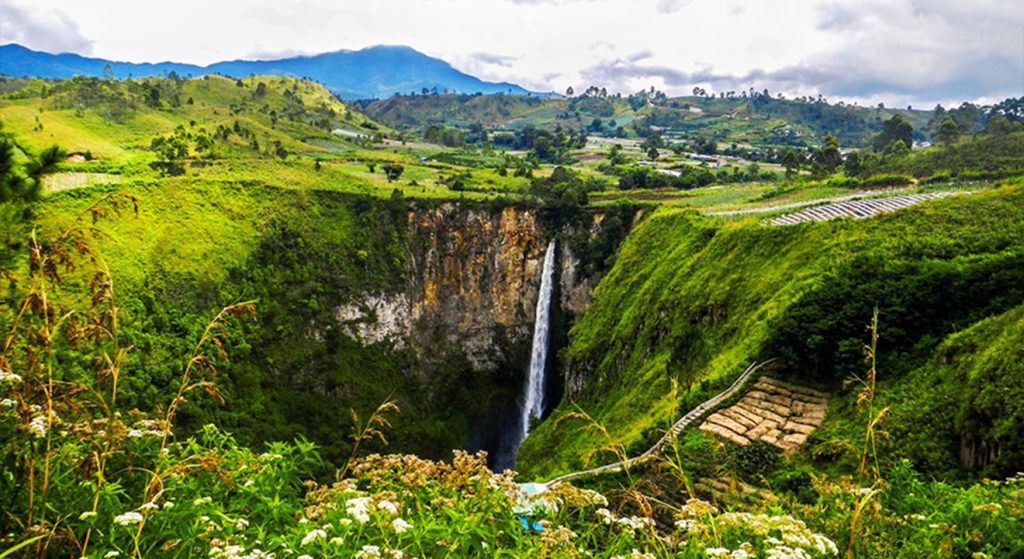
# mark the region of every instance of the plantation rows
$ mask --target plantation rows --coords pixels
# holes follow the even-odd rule
[[[776,217],[770,221],[770,225],[790,225],[803,222],[814,221],[825,221],[842,218],[849,218],[860,219],[872,217],[881,213],[893,212],[928,200],[941,198],[955,193],[949,192],[934,192],[936,193],[918,194],[877,199],[848,201],[810,208]]]

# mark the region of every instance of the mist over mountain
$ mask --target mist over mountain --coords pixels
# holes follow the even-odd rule
[[[142,77],[167,74],[173,71],[182,76],[218,73],[234,77],[243,77],[251,75],[275,75],[310,78],[321,83],[338,96],[345,99],[387,98],[397,93],[422,92],[423,88],[469,93],[498,93],[529,94],[527,90],[515,84],[487,82],[460,71],[441,59],[430,57],[407,46],[376,46],[354,51],[345,50],[309,56],[299,56],[273,60],[242,60],[226,61],[203,66],[171,62],[149,63],[133,63],[86,57],[71,53],[52,54],[33,50],[13,43],[0,46],[0,74],[49,78],[69,78],[79,76],[101,77],[108,64],[117,78]]]

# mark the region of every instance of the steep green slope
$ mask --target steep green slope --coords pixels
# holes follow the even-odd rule
[[[1024,461],[1024,444],[1021,420],[1024,413],[1024,304],[1002,314],[982,320],[944,340],[926,364],[903,377],[882,385],[883,404],[891,407],[892,419],[886,428],[890,435],[885,442],[885,450],[893,456],[907,458],[920,469],[954,476],[963,467],[996,477],[1013,475]]]
[[[137,198],[138,215],[122,200],[121,214],[98,221],[95,251],[113,274],[124,345],[132,345],[118,401],[127,409],[148,407],[173,390],[183,362],[204,323],[223,305],[255,298],[257,320],[231,340],[231,362],[221,368],[218,385],[226,398],[223,406],[202,397],[182,411],[181,421],[187,432],[211,421],[249,443],[288,439],[300,434],[325,446],[325,454],[335,459],[346,454],[352,422],[350,407],[364,416],[391,396],[403,409],[390,434],[393,448],[437,457],[470,444],[471,427],[493,418],[492,397],[513,401],[518,387],[518,366],[499,362],[490,376],[473,368],[463,351],[438,337],[429,352],[395,342],[361,343],[338,313],[372,294],[407,293],[423,277],[410,277],[411,258],[423,266],[427,253],[438,253],[460,267],[457,258],[472,258],[483,248],[468,244],[453,256],[428,242],[444,233],[438,228],[470,223],[457,233],[468,239],[476,234],[495,247],[501,243],[483,228],[499,209],[470,202],[435,210],[429,202],[412,203],[397,195],[387,199],[329,191],[286,188],[242,182],[169,179],[153,182],[139,181],[60,192],[44,198],[32,223],[41,239],[51,238],[70,227],[87,225],[91,205],[110,194]],[[57,300],[71,303],[87,292],[90,278],[71,273]],[[5,282],[0,327],[9,327],[20,291],[18,283]],[[416,208],[433,219],[410,234],[411,211]],[[67,375],[85,375],[89,365],[68,359]],[[420,319],[429,330],[430,309]],[[525,229],[521,237],[540,233]]]
[[[832,222],[785,227],[766,227],[753,221],[721,222],[678,210],[660,209],[643,221],[625,243],[613,268],[595,291],[594,301],[572,330],[567,384],[575,389],[574,400],[564,403],[554,417],[578,405],[608,429],[610,442],[567,422],[548,421],[537,427],[520,451],[520,467],[532,475],[543,476],[609,460],[610,454],[601,450],[610,444],[640,451],[683,410],[724,384],[754,359],[780,358],[779,373],[827,387],[860,370],[859,351],[873,306],[878,305],[882,315],[882,368],[898,376],[922,365],[942,337],[985,317],[1003,312],[1024,300],[1024,189],[1019,182],[999,189],[939,201],[869,220]],[[673,382],[679,382],[680,392],[672,392]]]

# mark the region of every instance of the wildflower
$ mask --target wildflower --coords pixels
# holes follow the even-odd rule
[[[170,509],[174,507],[175,503],[171,501],[167,501],[163,503],[162,508],[165,509]]]
[[[130,438],[138,438],[142,437],[143,434],[141,430],[135,429],[130,429],[127,436]]]
[[[377,505],[378,509],[385,511],[393,515],[398,515],[398,510],[397,505],[396,505],[390,501],[382,500]]]
[[[831,555],[838,555],[838,549],[835,543],[831,539],[819,534],[812,534],[811,536],[814,541],[814,545],[820,554]]]
[[[245,529],[250,525],[249,521],[243,518],[240,518],[235,521],[235,531],[241,531]]]
[[[645,528],[653,528],[653,522],[650,518],[630,516],[632,517],[624,517],[616,520],[616,524],[627,530],[632,534],[638,530],[642,530]]]
[[[120,554],[117,550],[112,550],[107,552],[104,556],[105,559],[109,559],[112,558],[119,556]]]
[[[200,497],[193,500],[193,506],[199,506],[211,503],[213,498],[206,496],[204,497]]]
[[[313,557],[307,554],[304,554],[299,556],[298,555],[297,559],[313,559]]]
[[[306,536],[302,539],[301,544],[302,546],[306,546],[318,540],[325,539],[327,535],[325,531],[321,529],[315,529],[306,534]]]
[[[378,559],[381,557],[380,548],[374,545],[364,545],[355,555],[355,559]]]
[[[147,502],[140,506],[138,510],[150,510],[157,509],[160,507],[159,506],[152,502]]]
[[[97,516],[97,513],[93,511],[88,511],[81,513],[78,519],[83,521]]]
[[[362,525],[371,520],[367,509],[368,509],[370,499],[367,497],[358,497],[346,501],[346,512]]]
[[[604,524],[609,525],[614,521],[614,516],[608,509],[604,508],[600,508],[595,511],[595,513],[601,520]]]
[[[333,537],[329,540],[329,544],[333,546],[338,546],[342,545],[344,541],[343,538],[339,537],[335,536],[337,537]]]
[[[718,513],[717,508],[707,502],[697,499],[690,498],[682,508],[681,511],[684,517],[695,518],[703,517]]]
[[[705,553],[708,557],[715,558],[728,558],[731,553],[730,549],[724,548],[706,548]]]
[[[9,408],[7,409],[13,408],[17,405],[17,401],[7,398],[6,398],[1,401],[0,400],[0,405],[4,408]]]
[[[694,521],[687,519],[681,519],[674,522],[677,529],[683,532],[689,532],[694,525]]]
[[[113,519],[115,524],[127,526],[127,525],[143,523],[144,518],[142,514],[136,511],[130,511],[116,516]]]
[[[47,428],[46,420],[45,416],[39,415],[32,418],[29,424],[29,431],[38,438],[42,438],[46,436]]]
[[[0,383],[8,383],[15,384],[22,381],[22,377],[15,373],[6,370],[0,369]]]
[[[391,523],[391,527],[395,532],[400,534],[404,532],[413,527],[412,524],[399,517],[394,519]]]

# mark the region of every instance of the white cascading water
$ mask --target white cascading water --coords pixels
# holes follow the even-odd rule
[[[548,351],[549,323],[555,255],[555,241],[551,240],[547,248],[544,260],[539,294],[536,307],[531,356],[524,400],[521,412],[521,434],[520,443],[528,436],[531,417],[540,418],[544,410],[546,358]]]

